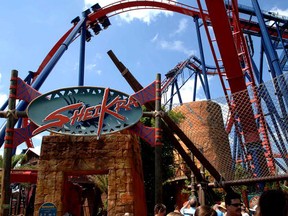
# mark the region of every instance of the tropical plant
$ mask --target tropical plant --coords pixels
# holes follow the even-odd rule
[[[108,204],[108,200],[107,199],[103,200],[102,197],[102,195],[108,196],[108,175],[90,175],[89,174],[88,179],[94,183],[96,187],[100,190],[101,194],[100,196],[101,198],[101,209],[98,209],[102,211],[107,211]]]

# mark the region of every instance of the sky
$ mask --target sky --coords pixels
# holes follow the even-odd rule
[[[99,35],[93,36],[90,42],[86,43],[84,86],[93,86],[108,87],[129,94],[134,93],[106,53],[111,49],[119,59],[132,73],[143,86],[147,86],[156,79],[156,74],[160,73],[162,77],[179,63],[185,60],[191,55],[199,56],[199,52],[195,25],[192,17],[167,11],[151,10],[138,10],[119,14],[110,18],[111,25],[108,29],[101,31]],[[89,8],[95,3],[99,3],[102,7],[114,1],[106,0],[93,1],[89,0],[67,0],[55,1],[38,0],[14,1],[1,1],[0,14],[0,25],[2,30],[0,36],[0,104],[2,105],[8,96],[11,70],[17,70],[19,77],[23,79],[27,76],[29,71],[36,71],[45,57],[59,39],[72,27],[71,20],[78,16],[82,17],[82,12]],[[53,90],[78,85],[80,41],[78,37],[69,47],[58,62],[40,89],[40,93],[46,93]],[[267,1],[259,0],[259,4],[262,10],[275,12],[279,14],[288,16],[288,2],[281,0]],[[217,76],[209,77],[209,82],[212,98],[223,97],[223,92]],[[193,79],[184,85],[182,96],[185,103],[191,101]],[[42,133],[33,138],[35,152],[40,153],[41,138],[48,133]],[[185,0],[179,2],[197,7],[196,0]],[[240,4],[252,7],[251,0],[239,0]],[[206,61],[207,65],[214,64],[210,55],[207,51]],[[204,98],[203,92],[199,89],[198,99]],[[17,153],[27,146],[23,144],[17,148]],[[205,36],[203,42],[205,51],[209,49],[205,43]],[[5,123],[5,118],[0,121]],[[3,146],[0,151],[3,151]]]

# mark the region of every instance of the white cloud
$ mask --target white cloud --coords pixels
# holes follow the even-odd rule
[[[181,98],[183,103],[187,102],[191,102],[193,98],[194,84],[194,79],[190,79],[180,90],[180,92]],[[180,102],[177,94],[175,94],[173,98],[173,105],[178,105]],[[169,99],[171,94],[171,88],[169,88],[166,94],[167,98],[165,99]],[[164,102],[163,100],[162,102]]]
[[[93,72],[91,73],[96,73],[97,75],[101,75],[102,73],[102,71],[98,69],[97,70],[97,65],[93,63],[91,64],[85,64],[85,70],[90,73]],[[76,63],[74,66],[74,70],[80,69],[79,68],[79,63]]]
[[[47,135],[50,133],[46,131],[45,132],[38,134],[37,135],[32,137],[32,141],[34,148],[30,148],[30,150],[38,154],[39,155],[40,155],[41,145],[43,136]],[[17,155],[21,153],[23,149],[27,149],[28,148],[26,143],[24,142],[18,146],[16,150],[16,153]]]
[[[102,74],[102,70],[97,70],[95,71],[97,75],[101,75]]]
[[[8,98],[8,95],[6,94],[1,94],[0,92],[0,101],[1,107],[4,103],[5,102],[6,102]]]
[[[39,155],[40,155],[41,148],[40,144],[39,146],[34,147],[36,148],[31,148],[30,150],[34,152]]]
[[[178,40],[172,41],[170,42],[165,40],[161,40],[160,42],[159,40],[160,47],[163,49],[177,51],[185,53],[188,56],[195,54],[195,50],[191,50],[186,47],[183,42],[184,41],[180,41]]]
[[[127,12],[119,14],[120,19],[125,21],[129,23],[130,22],[137,19],[149,25],[150,23],[156,19],[156,17],[162,14],[163,14],[166,16],[170,16],[174,13],[173,12],[162,10],[149,9],[137,10],[131,10],[131,8],[127,9],[123,9]],[[86,9],[97,3],[103,7],[113,3],[115,3],[115,1],[113,0],[97,0],[99,1],[93,0],[84,0],[85,8]],[[159,2],[161,2],[165,3],[166,2],[171,2],[167,0],[163,0]],[[128,11],[129,9],[131,11],[128,12]]]
[[[87,72],[90,72],[95,73],[95,71],[97,75],[101,75],[102,71],[98,69],[97,70],[97,65],[95,64],[88,64],[85,66],[85,70],[86,68]]]
[[[288,16],[288,9],[284,10],[280,9],[276,7],[274,7],[271,9],[272,10],[270,11],[275,13],[275,15],[282,17],[280,16],[285,16],[286,19]]]
[[[156,20],[156,17],[160,15],[161,14],[165,14],[165,16],[168,16],[173,14],[170,12],[158,10],[144,9],[146,10],[140,10],[128,11],[130,12],[120,14],[120,18],[125,21],[129,23],[136,19],[140,20],[145,23],[149,25],[151,22]]]
[[[85,68],[87,71],[91,71],[95,70],[96,66],[96,64],[87,64],[86,66],[85,64]]]
[[[190,102],[192,102],[193,98],[194,91],[195,75],[194,77],[188,80],[185,84],[180,90],[180,92],[181,98],[183,103]],[[205,100],[206,100],[206,98],[203,91],[203,88],[200,81],[199,77],[198,76],[196,91],[196,101]],[[173,100],[173,104],[175,105],[179,105],[179,99],[177,95],[178,94],[175,94]],[[167,97],[166,100],[170,98],[171,92],[171,88],[169,88],[166,94]],[[208,82],[212,79],[214,78],[210,76],[208,76],[208,77]],[[162,102],[164,102],[163,100]]]
[[[151,40],[151,42],[153,42],[157,41],[158,38],[158,34],[156,34]]]
[[[0,92],[0,104],[1,106],[7,101],[8,97],[9,96],[5,94],[1,94]],[[6,122],[7,121],[3,118],[0,118],[0,130],[2,130],[2,127],[5,126]],[[4,148],[3,146],[5,145],[2,145],[1,149],[0,147],[0,155],[4,156],[3,155]],[[2,75],[0,72],[0,80]]]
[[[188,80],[186,84],[181,88],[181,97],[184,103],[185,102],[191,102],[193,98],[194,91],[194,87],[195,79],[192,79]],[[202,89],[202,86],[198,84],[196,88],[196,96],[199,96],[198,92]],[[197,102],[198,100],[202,100],[205,98],[197,98]],[[197,83],[200,83],[199,77]]]
[[[272,12],[272,15],[282,18],[283,18],[287,19],[288,15],[288,9],[284,10],[280,9],[276,7],[274,7],[269,11]],[[269,25],[273,25],[275,23],[274,21],[270,21],[269,24]],[[283,16],[285,17],[282,17]]]
[[[186,29],[188,24],[188,20],[186,18],[182,18],[179,22],[178,29],[177,27],[176,31],[171,35],[180,34],[184,32],[185,32]]]
[[[38,143],[43,141],[42,140],[42,139],[44,135],[45,134],[42,133],[38,134],[32,138],[35,144],[34,145],[40,144]],[[46,136],[47,134],[49,132],[46,132]]]

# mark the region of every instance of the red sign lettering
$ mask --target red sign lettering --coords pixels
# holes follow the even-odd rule
[[[134,98],[130,96],[130,97],[126,99],[122,99],[119,95],[115,97],[112,101],[108,102],[110,94],[109,88],[105,88],[103,98],[101,104],[96,105],[87,107],[84,103],[80,102],[73,104],[65,106],[54,111],[49,114],[42,120],[45,124],[41,125],[37,129],[33,131],[33,135],[34,135],[50,128],[62,128],[65,124],[69,124],[71,126],[75,125],[78,122],[83,122],[92,119],[99,118],[98,121],[97,136],[99,137],[101,133],[104,122],[104,118],[107,114],[121,121],[125,121],[126,117],[119,113],[121,109],[126,111],[132,109],[132,107],[139,107],[140,105]],[[69,113],[69,117],[68,114],[63,113]]]

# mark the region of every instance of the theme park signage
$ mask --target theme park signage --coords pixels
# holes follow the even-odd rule
[[[40,208],[39,211],[39,216],[56,216],[57,214],[57,210],[56,206],[52,203],[46,202],[47,203],[43,203]]]
[[[29,119],[38,126],[33,132],[34,135],[46,130],[62,134],[77,135],[95,135],[99,138],[101,134],[107,134],[125,129],[137,123],[142,116],[142,111],[141,104],[133,97],[118,91],[112,89],[99,87],[73,87],[69,88],[55,90],[42,95],[36,98],[28,105],[27,112]]]

